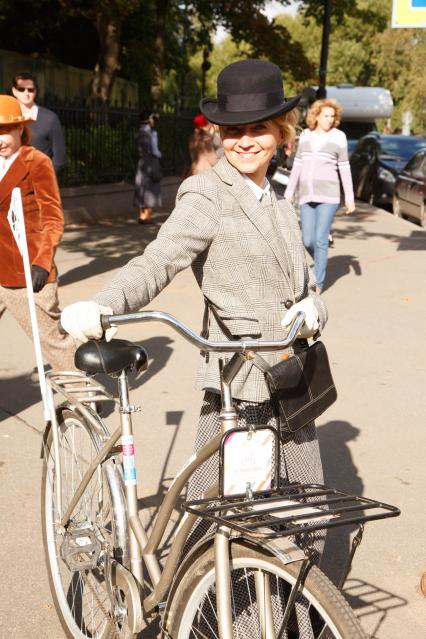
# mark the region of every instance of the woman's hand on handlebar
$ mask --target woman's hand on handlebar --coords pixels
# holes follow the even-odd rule
[[[314,336],[318,332],[320,327],[319,322],[319,315],[313,299],[312,297],[307,297],[299,302],[293,304],[287,312],[281,322],[282,327],[288,327],[293,321],[297,313],[301,311],[305,314],[305,322],[298,334],[299,338],[306,338]]]
[[[63,329],[75,339],[82,342],[86,342],[90,339],[101,339],[104,334],[104,330],[101,323],[101,315],[112,315],[112,308],[102,306],[93,301],[77,302],[68,306],[62,311],[60,321]],[[118,330],[115,326],[105,331],[105,336],[106,341],[110,341]]]

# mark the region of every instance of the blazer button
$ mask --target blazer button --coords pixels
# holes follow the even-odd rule
[[[290,309],[292,307],[293,303],[293,301],[289,299],[285,301],[284,304],[286,308],[286,309]]]

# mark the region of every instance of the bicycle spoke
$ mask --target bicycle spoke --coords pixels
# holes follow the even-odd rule
[[[215,632],[208,620],[206,616],[202,611],[200,605],[199,611],[198,611],[200,615],[204,620],[207,625],[210,629],[213,634],[212,636],[211,634],[211,639],[218,639],[218,635]],[[217,617],[215,612],[215,618],[217,621]],[[204,601],[203,604],[204,606]]]
[[[80,526],[82,531],[87,527],[87,537],[95,539],[113,549],[112,537],[113,531],[112,512],[108,489],[101,467],[96,469],[73,512],[65,534],[57,534],[54,523],[58,518],[55,495],[54,460],[50,451],[47,473],[52,513],[48,538],[52,540],[51,562],[55,576],[55,589],[63,598],[62,610],[64,610],[79,637],[84,638],[103,638],[115,636],[116,626],[111,616],[111,606],[102,570],[95,566],[78,570],[78,561],[89,562],[97,557],[90,552],[84,553],[84,547],[78,552],[79,539],[71,537],[66,543],[66,534],[72,535]],[[78,419],[74,417],[60,424],[59,437],[62,506],[66,509],[93,459],[97,453],[91,431]],[[63,547],[65,551],[65,556],[60,552]]]

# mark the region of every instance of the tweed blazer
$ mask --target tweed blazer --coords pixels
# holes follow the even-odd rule
[[[55,252],[63,232],[64,222],[59,189],[51,160],[45,155],[31,146],[22,146],[18,156],[0,182],[0,285],[7,287],[26,287],[23,262],[8,222],[7,217],[13,188],[19,187],[21,191],[30,264],[42,267],[49,273],[48,282],[53,282],[58,278],[54,260]]]
[[[286,336],[280,322],[286,311],[285,303],[289,300],[296,303],[308,295],[312,295],[319,313],[321,329],[327,320],[327,313],[323,300],[313,292],[314,282],[310,280],[297,218],[290,204],[284,200],[278,202],[273,193],[269,205],[259,203],[243,176],[223,157],[212,169],[185,180],[178,191],[175,208],[160,230],[156,239],[147,246],[143,255],[130,261],[94,299],[100,304],[111,306],[115,313],[131,312],[148,304],[171,280],[181,270],[191,265],[197,282],[208,304],[204,319],[204,335],[215,341],[243,337],[270,340],[282,339]],[[269,395],[263,375],[251,362],[247,362],[234,380],[232,390],[235,398],[258,402],[267,400]],[[196,386],[205,389],[220,390],[219,359],[228,357],[217,353],[203,353]],[[263,356],[272,364],[279,360],[279,353],[268,353]]]

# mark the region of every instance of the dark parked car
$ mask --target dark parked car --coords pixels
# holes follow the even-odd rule
[[[351,167],[354,186],[355,197],[372,203],[391,206],[396,177],[403,169],[412,156],[421,149],[426,147],[426,139],[412,136],[396,135],[382,135],[375,132],[371,132],[360,139],[350,158]]]
[[[350,157],[360,138],[371,132],[376,132],[377,128],[374,122],[351,122],[341,121],[338,128],[344,132],[347,138],[348,148],[348,154]]]
[[[396,216],[406,215],[415,218],[420,221],[421,227],[426,228],[426,148],[415,154],[398,176],[395,185],[393,199],[393,211]]]

